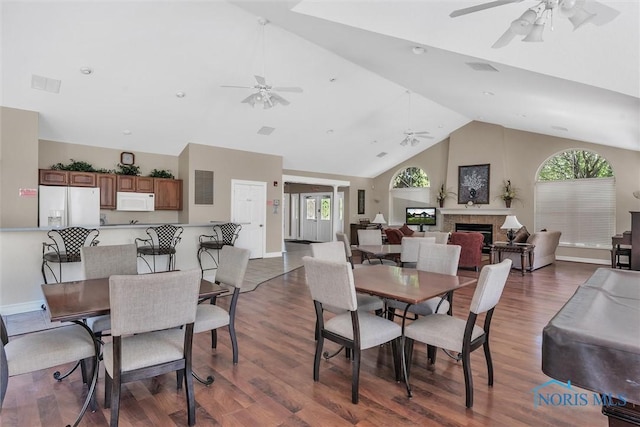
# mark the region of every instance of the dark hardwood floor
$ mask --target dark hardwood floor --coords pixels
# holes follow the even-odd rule
[[[534,388],[549,380],[541,371],[541,330],[581,284],[600,266],[566,262],[558,262],[522,277],[518,271],[512,271],[502,298],[495,311],[490,339],[495,371],[495,385],[489,389],[483,352],[478,350],[471,355],[475,394],[473,409],[465,409],[463,367],[439,351],[435,371],[426,371],[426,347],[416,344],[411,379],[414,397],[408,400],[403,383],[394,382],[390,345],[363,351],[360,379],[360,404],[351,404],[351,363],[342,355],[321,364],[320,382],[314,383],[312,376],[314,341],[314,313],[302,268],[260,285],[257,290],[241,295],[238,305],[237,326],[240,362],[233,366],[228,333],[223,329],[219,335],[218,350],[211,350],[208,332],[194,337],[194,369],[202,375],[215,374],[215,383],[208,388],[196,382],[197,425],[258,426],[389,426],[412,425],[435,426],[607,426],[607,421],[598,406],[534,406]],[[1,426],[61,426],[73,421],[86,391],[77,373],[59,383],[52,379],[53,369],[10,378],[8,390],[1,414]],[[154,379],[126,384],[123,390],[119,426],[184,426],[187,422],[184,392],[176,391],[175,375],[165,375]],[[110,410],[102,408],[104,395],[104,374],[101,370],[98,388],[99,411],[85,414],[81,426],[107,426]],[[454,314],[466,317],[473,289],[458,290],[454,299]],[[477,276],[476,272],[461,270],[459,274]]]

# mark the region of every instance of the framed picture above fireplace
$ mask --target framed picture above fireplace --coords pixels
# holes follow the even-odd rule
[[[490,164],[480,164],[482,165],[459,166],[458,185],[458,204],[489,204],[490,174]]]

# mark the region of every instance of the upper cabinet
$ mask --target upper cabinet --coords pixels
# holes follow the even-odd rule
[[[100,188],[100,209],[116,209],[116,174],[97,174],[98,187]]]
[[[154,178],[148,177],[144,177],[129,175],[117,175],[117,192],[133,192],[154,193]]]
[[[155,178],[154,181],[155,205],[155,210],[182,210],[182,189],[183,181],[178,179]]]
[[[39,184],[42,185],[64,186],[95,187],[97,184],[96,177],[96,173],[90,172],[65,171],[63,170],[45,170],[41,169],[39,172]]]

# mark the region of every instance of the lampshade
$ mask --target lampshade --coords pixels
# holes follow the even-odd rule
[[[386,221],[383,215],[384,214],[378,213],[375,217],[372,222],[374,224],[386,224]]]
[[[543,18],[539,18],[533,26],[528,34],[522,41],[527,42],[542,42],[543,38],[542,37],[545,25],[545,21]]]
[[[575,12],[575,14],[567,19],[572,23],[574,27],[574,31],[595,17],[596,15],[589,12],[583,9],[580,9]]]
[[[515,215],[507,215],[505,221],[501,227],[501,229],[520,229],[522,226],[517,219]]]
[[[531,29],[531,25],[532,26],[537,17],[537,13],[533,10],[529,9],[519,18],[511,23],[510,27],[512,31],[516,34],[521,35],[527,35]]]

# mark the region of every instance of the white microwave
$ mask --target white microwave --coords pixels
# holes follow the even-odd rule
[[[116,210],[121,211],[154,211],[155,207],[155,193],[122,192],[117,192],[117,199]]]

